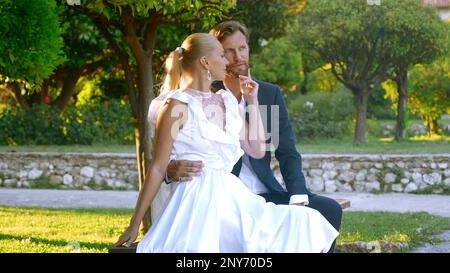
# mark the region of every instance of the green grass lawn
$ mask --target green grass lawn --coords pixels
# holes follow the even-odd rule
[[[27,146],[0,146],[0,152],[49,152],[68,153],[72,152],[83,153],[136,153],[135,145],[60,145],[62,146],[54,145],[31,145]]]
[[[117,239],[128,223],[131,216],[131,209],[56,209],[0,207],[0,253],[5,252],[71,252],[70,246],[75,242],[80,244],[80,252],[106,252],[116,238]]]
[[[366,145],[356,146],[352,145],[352,139],[348,137],[342,140],[336,140],[330,139],[317,141],[313,143],[309,142],[301,142],[297,143],[297,149],[302,154],[441,154],[450,153],[450,137],[440,137],[430,140],[419,138],[411,138],[407,140],[396,142],[391,139],[386,139],[368,138]]]
[[[80,252],[106,252],[111,245],[118,237],[127,225],[131,216],[132,210],[128,209],[60,209],[26,208],[0,207],[0,253],[9,252],[73,252],[72,246],[80,244]],[[407,213],[403,214],[397,213],[373,212],[345,212],[340,236],[337,242],[370,241],[384,240],[396,242],[406,242],[415,247],[429,241],[430,236],[450,229],[450,218],[435,217],[425,213]]]
[[[430,237],[450,229],[450,218],[434,216],[424,212],[412,213],[371,212],[344,212],[344,216],[342,222],[342,228],[338,242],[348,242],[363,241],[367,242],[383,240],[386,241],[408,243],[410,249],[415,248],[426,243],[439,243]]]
[[[299,141],[297,147],[301,154],[435,154],[450,153],[450,137],[439,137],[431,140],[418,138],[413,138],[399,142],[395,142],[391,139],[385,139],[369,138],[366,145],[358,146],[353,146],[351,137],[338,140],[334,139],[318,140],[314,142],[305,142]],[[52,146],[38,145],[40,146],[0,146],[0,152],[55,152],[66,153],[70,152],[93,153],[135,153],[135,145],[82,145]]]

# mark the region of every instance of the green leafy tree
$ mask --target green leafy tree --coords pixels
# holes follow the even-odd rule
[[[303,31],[302,25],[301,27],[299,20],[294,20],[291,24],[287,35],[292,42],[295,46],[298,51],[301,52],[302,58],[302,69],[303,81],[301,85],[300,92],[301,94],[306,95],[310,91],[314,91],[314,89],[310,89],[310,87],[314,87],[314,80],[317,79],[317,75],[325,76],[325,74],[331,74],[329,66],[322,60],[316,51],[309,50],[305,50],[301,47],[302,43],[302,35],[297,35]],[[318,72],[318,68],[324,68],[322,72]]]
[[[100,34],[96,27],[86,15],[81,14],[77,14],[62,0],[58,0],[58,6],[59,16],[58,20],[62,22],[64,26],[62,31],[58,34],[62,39],[64,43],[62,50],[65,57],[65,61],[54,67],[51,72],[41,79],[39,84],[31,85],[32,81],[26,79],[18,83],[13,82],[9,82],[9,88],[5,90],[10,90],[23,110],[35,104],[45,103],[62,110],[68,106],[72,98],[76,99],[75,87],[80,77],[92,75],[100,70],[104,73],[108,73],[112,66],[114,60],[112,51],[108,49],[107,41]],[[55,33],[49,33],[50,36]]]
[[[313,92],[335,92],[339,83],[331,72],[330,69],[330,65],[325,65],[320,68],[318,68],[313,71],[309,73],[308,80],[303,83],[307,84],[306,89]]]
[[[278,84],[284,90],[293,92],[297,91],[299,84],[303,81],[301,54],[292,42],[288,38],[284,37],[268,41],[270,42],[257,54],[250,58],[252,71],[251,72],[257,79],[261,79]]]
[[[442,59],[426,65],[419,64],[410,70],[410,81],[411,85],[408,101],[411,111],[420,115],[427,129],[429,136],[438,133],[438,120],[442,114],[450,112],[450,60],[448,59]]]
[[[319,58],[318,63],[330,63],[333,75],[350,90],[356,98],[356,124],[353,143],[357,145],[366,143],[366,126],[367,104],[369,95],[374,88],[388,78],[387,70],[391,67],[391,62],[386,57],[389,50],[385,23],[382,18],[385,11],[384,5],[368,5],[366,0],[337,0],[333,1],[318,0],[308,2],[301,16],[299,23],[303,31],[298,34],[304,52],[314,52],[308,54]]]
[[[207,29],[216,23],[218,19],[222,18],[224,13],[236,4],[234,0],[223,1],[213,0],[208,1],[174,0],[160,0],[156,1],[146,0],[124,0],[120,1],[100,0],[94,1],[82,0],[77,3],[70,3],[74,9],[90,17],[93,22],[114,51],[124,72],[127,85],[128,96],[131,107],[134,124],[140,187],[143,185],[145,174],[151,158],[151,147],[150,138],[148,134],[150,125],[147,119],[147,115],[150,103],[154,96],[154,87],[153,59],[155,55],[155,45],[160,27],[164,25],[171,25],[191,29]],[[143,220],[143,231],[146,232],[151,224],[150,219],[150,209]],[[183,37],[179,37],[180,43]]]
[[[337,79],[345,85],[356,96],[356,123],[353,143],[357,145],[366,143],[366,122],[368,98],[371,92],[377,89],[380,84],[390,78],[397,79],[404,76],[398,66],[407,66],[433,55],[437,43],[432,42],[438,32],[434,23],[426,23],[426,14],[430,15],[429,20],[436,22],[433,13],[424,10],[418,0],[383,0],[378,4],[362,0],[337,0],[333,1],[321,0],[309,1],[300,17],[300,25],[304,31],[299,33],[299,39],[305,52],[315,52],[322,62],[331,64],[331,70]],[[422,51],[428,51],[417,60],[412,57]],[[418,37],[422,40],[423,44],[414,40]],[[406,39],[410,34],[408,30],[412,31],[414,35]],[[427,30],[433,33],[425,36]],[[414,19],[417,23],[411,24]],[[421,26],[425,30],[420,30]]]
[[[249,45],[253,53],[259,52],[264,42],[272,39],[281,37],[291,30],[296,21],[296,17],[301,13],[306,3],[306,0],[237,0],[236,6],[227,13],[227,17],[244,23],[250,31],[250,43]]]
[[[397,108],[397,121],[396,126],[395,139],[399,140],[404,138],[406,116],[406,109],[408,93],[408,71],[414,64],[430,62],[443,55],[448,52],[450,42],[449,35],[449,24],[442,21],[435,9],[429,6],[423,6],[422,1],[412,0],[402,0],[400,1],[383,1],[382,4],[387,6],[387,11],[384,17],[390,36],[389,43],[393,50],[392,54],[394,67],[392,79],[396,82],[398,95]]]
[[[50,88],[52,91],[54,99],[51,104],[61,110],[66,108],[69,104],[72,98],[76,98],[75,88],[78,82],[81,77],[91,77],[97,73],[110,74],[114,68],[113,65],[117,60],[109,46],[108,42],[102,36],[100,32],[92,22],[89,17],[83,14],[78,14],[74,10],[63,3],[61,18],[67,27],[63,34],[65,54],[67,57],[67,61],[56,69],[53,75],[46,80],[43,85],[41,94],[44,96],[48,95]],[[125,95],[125,90],[122,91]]]
[[[60,10],[57,6],[55,1],[49,0],[37,0],[33,1],[19,0],[1,0],[0,7],[0,73],[3,79],[8,82],[19,104],[24,106],[27,104],[22,100],[21,95],[26,88],[35,88],[41,84],[43,80],[49,77],[57,66],[64,62],[63,51],[63,41],[61,34],[63,30],[60,24],[59,16]]]

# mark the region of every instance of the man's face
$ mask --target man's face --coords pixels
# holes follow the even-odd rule
[[[236,32],[229,36],[223,39],[221,42],[225,52],[225,56],[229,63],[227,66],[227,72],[229,76],[236,77],[243,75],[247,76],[249,64],[248,65],[249,55],[249,48],[245,37],[240,31],[236,31]]]

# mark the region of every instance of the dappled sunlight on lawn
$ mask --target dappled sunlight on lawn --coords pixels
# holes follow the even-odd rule
[[[430,235],[438,234],[443,230],[448,230],[450,227],[450,218],[437,217],[424,212],[412,213],[365,212],[351,212],[345,211],[343,217],[342,225],[337,242],[339,244],[360,241],[368,242],[383,241],[403,243],[408,243],[409,247],[414,247],[430,241]]]
[[[429,142],[438,141],[446,141],[444,142],[450,141],[450,136],[440,135],[432,135],[431,137],[425,136],[417,136],[409,138],[409,140],[414,141],[431,141]]]
[[[26,208],[0,207],[0,253],[11,252],[106,252],[127,225],[133,210],[127,209],[60,209]],[[450,229],[450,219],[430,215],[426,213],[397,213],[375,212],[351,212],[345,211],[342,228],[338,240],[338,244],[349,242],[363,241],[367,242],[378,241],[385,241],[407,243],[413,246],[429,241],[430,235],[437,234],[444,230]],[[141,233],[137,240],[143,238]]]
[[[398,143],[407,142],[449,142],[450,140],[450,136],[440,135],[434,135],[430,137],[428,136],[418,136],[410,137],[405,139]],[[383,143],[396,143],[394,138],[392,137],[389,137],[385,138],[380,138],[377,140]]]
[[[99,209],[62,209],[26,208],[0,207],[0,249],[0,253],[9,252],[90,252],[107,252],[108,249],[119,236],[126,226],[132,212],[128,209],[117,209],[113,210]]]

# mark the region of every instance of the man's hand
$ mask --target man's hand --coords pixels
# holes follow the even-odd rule
[[[201,171],[202,171],[203,165],[202,161],[175,160],[172,160],[169,164],[167,168],[167,176],[173,181],[190,181],[196,176],[200,175]]]
[[[241,75],[240,74],[239,79],[241,91],[243,95],[246,102],[251,105],[259,103],[258,102],[258,94],[259,84],[255,81],[254,81],[249,77],[248,77]]]
[[[305,203],[303,202],[299,203],[294,203],[290,205],[302,206],[305,206]]]

